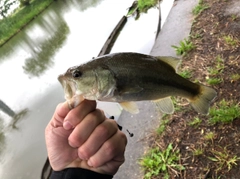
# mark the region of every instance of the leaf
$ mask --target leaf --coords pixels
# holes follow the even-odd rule
[[[209,159],[215,162],[219,161],[219,160],[213,157],[208,157]]]

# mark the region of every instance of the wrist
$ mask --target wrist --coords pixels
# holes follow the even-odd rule
[[[61,171],[53,171],[51,175],[50,179],[61,179],[74,178],[91,179],[95,178],[102,179],[112,179],[113,177],[112,175],[104,174],[99,173],[91,170],[80,168],[67,168]]]

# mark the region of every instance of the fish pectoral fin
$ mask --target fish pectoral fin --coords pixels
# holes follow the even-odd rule
[[[167,98],[162,98],[154,101],[157,107],[164,113],[168,114],[172,114],[174,111],[174,106],[170,97],[165,97]]]
[[[166,63],[172,67],[173,67],[176,72],[178,68],[178,67],[180,64],[181,60],[178,58],[173,57],[169,56],[158,56],[157,59],[162,61]]]
[[[72,109],[78,106],[84,99],[83,95],[76,95],[72,97],[72,98],[67,100],[68,102],[69,109]]]
[[[134,102],[120,102],[122,103],[118,103],[123,107],[123,109],[133,114],[135,114],[139,113],[139,110],[137,104]]]

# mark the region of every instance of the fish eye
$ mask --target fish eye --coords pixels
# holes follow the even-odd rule
[[[74,70],[76,71],[73,71],[72,75],[74,78],[78,78],[82,76],[82,73],[78,70]]]

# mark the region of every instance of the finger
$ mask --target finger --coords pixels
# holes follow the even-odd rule
[[[96,109],[96,101],[83,100],[85,101],[82,102],[75,108],[70,111],[65,118],[64,121],[63,125],[64,129],[68,130],[72,129],[77,126],[77,124],[81,122],[87,114],[91,112]]]
[[[119,166],[124,162],[124,153],[127,142],[127,139],[125,134],[119,130],[118,131],[115,135],[114,135],[102,145],[100,149],[91,157],[90,157],[88,161],[88,165],[94,167],[99,167],[111,161],[119,162],[120,163]]]
[[[109,120],[104,120],[101,124],[97,126],[89,137],[83,145],[79,148],[78,153],[80,158],[84,160],[87,160],[93,155],[97,152],[104,143],[106,141],[114,135],[118,130],[117,126],[115,123],[115,121],[111,120],[107,119]]]
[[[70,110],[68,106],[68,104],[69,103],[66,102],[58,104],[58,106],[57,106],[53,116],[50,122],[50,125],[54,127],[57,127],[62,126],[64,118],[66,117]]]
[[[77,148],[81,146],[89,137],[98,125],[104,121],[105,120],[105,116],[102,111],[97,109],[97,110],[94,111],[90,113],[76,126],[71,134],[68,139],[69,143],[69,145],[75,148]]]

